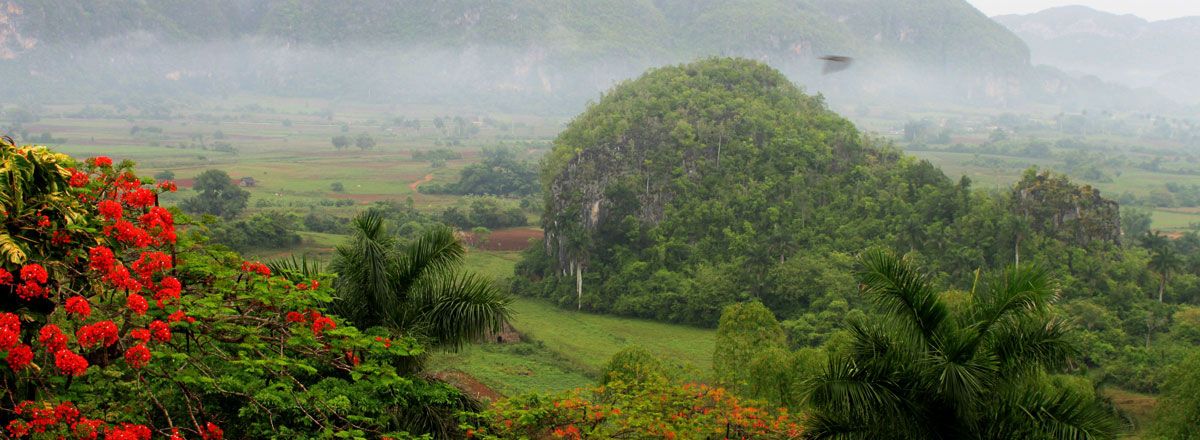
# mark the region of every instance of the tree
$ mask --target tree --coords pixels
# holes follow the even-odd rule
[[[634,385],[658,380],[673,379],[671,371],[664,366],[663,362],[652,353],[640,346],[632,346],[623,349],[614,354],[605,366],[600,379],[600,385],[606,385],[618,381]]]
[[[221,170],[212,169],[204,172],[197,176],[194,182],[193,188],[198,194],[183,201],[179,206],[184,210],[192,213],[213,215],[229,219],[236,217],[244,210],[251,194],[235,184],[227,173]]]
[[[948,302],[946,295],[935,292],[929,279],[908,259],[899,258],[890,252],[874,251],[863,254],[858,278],[864,295],[874,304],[877,314],[869,320],[850,323],[851,340],[843,353],[832,357],[824,370],[804,384],[804,397],[812,412],[807,434],[813,438],[976,439],[1040,438],[1045,439],[1087,439],[1114,438],[1119,428],[1113,415],[1092,396],[1082,394],[1074,387],[1055,386],[1048,378],[1078,351],[1071,341],[1066,321],[1052,313],[1058,292],[1046,274],[1027,263],[1008,270],[973,293],[968,300]]]
[[[449,227],[439,226],[427,229],[411,243],[403,245],[387,230],[382,213],[369,209],[353,219],[353,237],[346,243],[337,247],[331,268],[338,276],[335,288],[338,294],[332,308],[357,325],[365,327],[382,326],[396,333],[417,336],[436,346],[455,348],[479,338],[489,331],[497,331],[502,323],[508,319],[510,298],[501,293],[490,281],[460,269],[466,251]]]
[[[1143,238],[1143,244],[1151,253],[1151,257],[1149,263],[1149,268],[1158,274],[1160,281],[1158,291],[1158,300],[1161,304],[1164,300],[1165,290],[1170,274],[1181,267],[1183,264],[1183,260],[1168,237],[1164,236],[1158,231],[1146,234]]]
[[[170,170],[164,170],[157,173],[153,176],[155,180],[160,182],[164,181],[175,180],[175,173]]]
[[[260,263],[245,261],[235,253],[206,245],[200,229],[177,235],[172,211],[154,205],[157,195],[175,187],[144,185],[128,161],[117,164],[105,156],[79,161],[40,147],[17,147],[5,139],[0,145],[0,203],[4,207],[3,230],[27,258],[21,261],[8,258],[0,266],[0,343],[7,357],[0,371],[5,438],[193,438],[410,438],[428,433],[441,438],[460,438],[456,416],[474,407],[451,386],[404,373],[396,368],[420,355],[422,349],[412,338],[383,339],[384,329],[356,329],[324,309],[331,292],[329,275],[314,273],[297,280],[276,276]],[[429,426],[428,420],[454,420],[447,425]]]
[[[332,145],[339,151],[343,150],[351,145],[352,142],[349,136],[343,135],[337,135],[339,136],[334,136],[331,140]]]
[[[345,191],[344,183],[340,182],[333,182],[330,186],[330,188],[332,192],[341,193]]]
[[[785,347],[786,336],[775,315],[760,302],[753,302],[733,304],[725,308],[720,318],[717,331],[713,363],[714,373],[721,382],[732,385],[745,386],[749,381],[750,364],[757,354],[768,349]]]
[[[371,150],[376,146],[376,140],[370,135],[366,133],[362,133],[354,139],[355,146],[364,151]]]
[[[1155,422],[1151,430],[1158,438],[1188,440],[1200,439],[1200,432],[1196,428],[1200,415],[1200,351],[1193,351],[1184,361],[1170,367],[1169,378],[1165,381],[1164,389],[1155,413]]]

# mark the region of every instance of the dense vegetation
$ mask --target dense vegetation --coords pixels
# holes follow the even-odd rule
[[[502,147],[491,149],[485,148],[482,153],[484,157],[482,162],[470,165],[461,170],[458,182],[443,185],[433,184],[420,186],[420,192],[431,194],[486,195],[517,197],[533,195],[539,190],[537,183],[537,171],[534,165],[517,159],[515,151]],[[436,151],[422,155],[433,161],[444,160],[447,155]],[[413,158],[418,158],[415,153]]]
[[[747,61],[713,60],[653,71],[639,80],[620,85],[571,124],[543,165],[546,243],[527,252],[513,288],[521,294],[550,299],[562,306],[706,326],[716,325],[723,305],[758,299],[779,322],[764,348],[744,348],[728,356],[746,360],[729,371],[769,378],[779,361],[807,369],[854,335],[850,322],[862,322],[868,303],[857,291],[855,256],[875,246],[896,249],[928,271],[929,289],[971,293],[981,289],[979,273],[1001,273],[1006,266],[1041,267],[1059,279],[1057,303],[1049,307],[1080,327],[1070,338],[1080,343],[1074,366],[1101,383],[1152,394],[1167,385],[1167,367],[1188,355],[1200,283],[1195,257],[1200,237],[1193,232],[1171,240],[1148,232],[1148,217],[1122,216],[1118,205],[1088,185],[1077,185],[1064,176],[1029,168],[1008,190],[976,190],[968,179],[951,180],[929,163],[906,157],[881,142],[862,136],[847,122],[826,110],[818,99],[802,95],[770,68]],[[748,390],[775,389],[762,397],[782,402],[803,402],[802,396],[778,391],[787,378],[757,384],[737,375],[726,376],[717,375]],[[746,354],[766,351],[775,359],[753,364]],[[993,376],[986,383],[1009,380]]]
[[[419,359],[424,350],[415,337],[473,334],[495,328],[497,321],[465,322],[453,315],[455,283],[423,282],[425,271],[408,269],[417,282],[392,304],[421,304],[418,298],[432,298],[445,307],[421,314],[433,322],[456,322],[458,327],[387,323],[381,327],[366,319],[347,320],[326,312],[334,297],[330,287],[345,283],[308,264],[267,265],[242,260],[237,254],[203,246],[204,237],[188,225],[189,218],[157,205],[158,195],[175,190],[172,183],[138,179],[129,162],[117,164],[102,155],[82,162],[40,147],[19,147],[5,139],[0,146],[0,169],[4,175],[0,200],[6,213],[0,241],[0,288],[5,292],[0,315],[0,347],[5,353],[3,418],[8,436],[41,438],[201,438],[410,438],[409,431],[447,436],[457,432],[456,413],[475,405],[450,386],[419,377]],[[437,237],[452,254],[433,260],[442,279],[473,280],[457,270],[453,241],[445,242],[444,233]],[[488,285],[472,280],[473,291],[494,292]]]

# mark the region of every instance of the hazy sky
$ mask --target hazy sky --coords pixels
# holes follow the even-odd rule
[[[1085,5],[1099,10],[1116,13],[1131,13],[1152,20],[1157,20],[1189,16],[1200,16],[1200,0],[967,0],[989,16],[1003,14],[1036,12],[1051,7],[1069,5]]]

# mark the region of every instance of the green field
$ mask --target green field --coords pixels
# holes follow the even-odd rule
[[[612,355],[623,348],[636,345],[647,349],[674,363],[685,376],[698,380],[710,378],[716,331],[642,320],[592,314],[562,309],[540,300],[517,297],[512,305],[513,317],[511,324],[521,335],[523,342],[514,344],[484,344],[467,347],[456,353],[436,353],[429,362],[434,371],[456,370],[466,372],[497,392],[507,395],[538,391],[571,389],[594,383],[599,371]],[[510,276],[519,254],[512,252],[470,252],[467,259],[468,268],[498,280]]]

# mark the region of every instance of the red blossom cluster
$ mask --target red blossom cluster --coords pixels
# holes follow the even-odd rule
[[[56,404],[45,402],[23,401],[14,408],[13,413],[16,417],[7,424],[4,428],[9,438],[20,439],[37,435],[38,439],[49,433],[50,438],[68,438],[85,440],[150,440],[154,433],[151,428],[141,424],[123,423],[112,425],[106,423],[102,420],[84,417],[82,413],[72,402],[66,401]],[[199,431],[203,440],[223,440],[223,431],[219,426],[207,421]],[[180,440],[184,438],[176,428],[172,430],[171,440]]]
[[[264,264],[260,262],[251,262],[247,261],[242,264],[241,271],[248,273],[255,273],[265,277],[270,277],[271,273],[270,269]]]
[[[182,329],[197,321],[183,309],[183,283],[176,277],[172,246],[177,240],[175,221],[170,211],[157,205],[158,193],[177,190],[175,184],[167,181],[151,187],[107,157],[94,157],[77,168],[59,168],[70,187],[71,202],[79,205],[86,216],[82,221],[49,207],[36,208],[22,214],[22,225],[39,227],[32,236],[61,247],[52,252],[63,257],[31,256],[31,261],[19,267],[0,267],[0,284],[25,302],[36,299],[54,306],[39,319],[0,312],[0,354],[19,381],[47,383],[46,376],[86,377],[92,361],[105,370],[121,361],[109,353],[121,353],[128,370],[153,369],[154,350],[167,350],[172,339],[172,325]],[[25,402],[18,406],[9,425],[1,425],[9,438],[57,438],[147,440],[153,433],[147,426],[131,424],[114,425],[83,417],[72,403]],[[301,323],[318,338],[338,326],[332,318],[313,310],[287,313],[287,322]],[[199,421],[192,430],[206,440],[223,440],[224,431],[216,424]],[[241,271],[270,279],[271,270],[261,262],[243,262]],[[319,280],[294,284],[296,290],[318,290]],[[346,360],[357,366],[361,359],[352,351],[345,351]],[[322,344],[331,354],[340,352],[332,349],[328,338]],[[171,439],[183,439],[178,429],[172,431]],[[65,228],[68,220],[84,227]],[[152,297],[158,309],[149,306]],[[391,340],[380,341],[390,347]]]
[[[321,314],[320,312],[310,310],[306,313],[296,312],[288,312],[285,317],[286,321],[292,323],[298,323],[311,324],[311,328],[312,332],[315,337],[320,337],[325,330],[335,329],[338,325],[330,318]]]
[[[19,271],[22,284],[18,285],[15,291],[20,298],[26,300],[31,300],[35,298],[48,297],[48,291],[45,286],[48,282],[48,273],[44,267],[39,264],[31,263],[23,266]],[[10,273],[7,278],[12,278]]]

